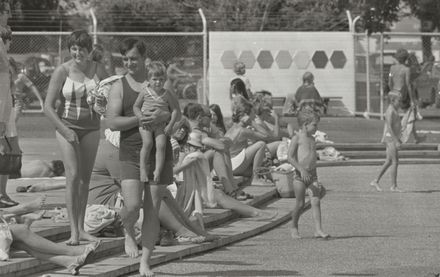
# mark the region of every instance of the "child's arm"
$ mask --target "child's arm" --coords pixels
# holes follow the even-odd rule
[[[143,104],[144,100],[144,93],[142,92],[140,92],[133,106],[133,111],[136,116],[138,119],[142,118],[142,113],[141,108]]]
[[[167,101],[169,105],[171,112],[171,118],[169,122],[165,128],[165,134],[169,136],[172,134],[173,126],[174,128],[175,123],[181,119],[181,112],[179,104],[177,100],[172,96],[170,92],[167,91],[166,94]]]
[[[300,172],[301,176],[300,176],[304,181],[308,181],[311,177],[311,176],[308,171],[299,164],[297,157],[299,145],[299,136],[295,135],[292,139],[289,146],[287,157],[288,162],[297,170]]]

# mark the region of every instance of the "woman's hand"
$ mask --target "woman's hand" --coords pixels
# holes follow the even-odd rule
[[[171,113],[169,112],[158,109],[151,109],[153,110],[144,111],[142,116],[139,120],[141,124],[149,124],[161,122],[165,122],[169,120]]]
[[[67,128],[62,132],[61,133],[66,140],[70,143],[74,144],[78,144],[79,143],[79,139],[75,131],[74,131],[71,129]]]

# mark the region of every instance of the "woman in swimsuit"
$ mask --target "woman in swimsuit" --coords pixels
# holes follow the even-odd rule
[[[100,117],[93,109],[93,103],[87,101],[99,81],[108,76],[103,65],[90,60],[89,53],[92,49],[92,39],[86,31],[80,30],[72,33],[68,40],[68,49],[72,58],[58,67],[53,74],[51,78],[45,103],[45,113],[55,126],[56,130],[56,137],[59,143],[66,170],[66,204],[70,221],[71,236],[66,244],[73,245],[78,245],[80,240],[94,241],[98,239],[83,231],[84,219],[88,195],[88,188],[100,137]],[[54,104],[59,100],[60,104],[56,109]]]

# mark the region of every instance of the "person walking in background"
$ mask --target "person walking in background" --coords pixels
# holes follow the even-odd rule
[[[402,80],[399,76],[399,71],[405,71],[400,64],[407,67],[410,75],[404,77],[409,79],[408,80],[404,79],[406,89],[401,90],[402,97],[401,108],[405,113],[402,119],[402,134],[401,139],[402,143],[406,143],[411,135],[414,137],[415,143],[419,143],[426,140],[426,136],[418,136],[416,128],[416,121],[422,118],[418,110],[419,103],[418,102],[418,94],[416,86],[416,81],[422,70],[415,53],[409,53],[404,49],[399,49],[396,53],[395,57],[399,64],[391,66],[388,86],[393,90],[394,82],[398,82]],[[398,83],[396,87],[400,87]],[[393,78],[394,75],[397,78]]]
[[[316,132],[319,120],[319,116],[316,111],[305,109],[298,112],[297,118],[300,129],[292,138],[288,151],[288,161],[295,168],[293,186],[296,199],[296,204],[292,214],[292,220],[293,224],[291,232],[292,239],[300,239],[298,224],[300,216],[303,213],[305,204],[305,196],[307,192],[311,199],[311,205],[313,217],[315,225],[315,237],[320,238],[329,238],[329,235],[323,232],[321,221],[321,207],[320,202],[325,194],[325,189],[318,180],[316,165],[317,160],[316,147],[316,142],[312,135]]]
[[[78,30],[70,34],[67,44],[71,59],[57,67],[51,79],[45,103],[45,114],[56,127],[56,137],[60,146],[66,173],[66,204],[70,221],[71,236],[67,243],[69,245],[78,245],[81,240],[95,241],[98,239],[84,231],[84,221],[90,178],[97,151],[100,135],[100,117],[92,108],[93,103],[88,103],[87,99],[100,81],[108,76],[103,65],[90,60],[89,53],[92,49],[92,39],[86,31]],[[56,108],[56,101],[60,101],[60,106]]]
[[[8,141],[11,145],[14,152],[20,153],[21,151],[18,145],[18,136],[15,124],[15,112],[13,109],[13,102],[10,88],[11,86],[11,79],[9,67],[9,63],[6,46],[2,40],[0,40],[0,154],[2,155],[9,151]],[[0,175],[0,208],[5,208],[18,205],[18,202],[12,200],[8,195],[6,191],[6,188],[9,176],[7,175]],[[11,16],[9,1],[0,0],[0,32],[2,35],[11,32],[7,25],[8,20]]]
[[[371,182],[370,185],[376,188],[377,191],[382,191],[379,185],[380,180],[389,167],[391,167],[391,181],[392,185],[390,189],[393,192],[403,192],[397,186],[397,179],[398,157],[398,150],[401,145],[400,135],[401,129],[401,123],[400,118],[398,113],[399,103],[401,99],[400,93],[394,90],[391,90],[388,95],[389,101],[390,103],[386,111],[385,116],[385,123],[383,135],[381,142],[383,142],[386,146],[386,159],[376,179]]]
[[[153,62],[147,66],[147,76],[148,84],[144,82],[143,89],[139,94],[134,104],[133,109],[134,114],[140,119],[143,117],[143,113],[152,109],[157,108],[167,111],[171,111],[171,118],[168,123],[164,122],[145,124],[139,128],[143,143],[140,154],[140,178],[141,182],[158,182],[165,160],[165,149],[166,141],[172,133],[174,125],[181,116],[180,108],[178,103],[163,86],[166,79],[166,68],[161,62]],[[146,166],[153,144],[155,144],[156,150],[156,159],[153,180],[149,180],[147,174],[149,170]]]

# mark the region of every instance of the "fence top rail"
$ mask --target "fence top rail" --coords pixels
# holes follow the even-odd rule
[[[440,32],[385,32],[381,33],[374,33],[369,36],[379,36],[382,34],[386,36],[440,36]],[[364,36],[367,34],[364,32],[356,32],[358,33],[353,33],[354,36]]]
[[[198,36],[206,34],[203,32],[96,32],[96,36],[97,35],[123,36],[165,36]],[[66,35],[70,35],[71,33],[72,32],[52,31],[15,31],[14,30],[13,35]],[[89,33],[92,34],[94,33]]]

